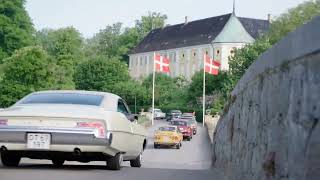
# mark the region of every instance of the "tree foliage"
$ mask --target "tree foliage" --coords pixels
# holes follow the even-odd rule
[[[47,29],[37,32],[36,37],[39,44],[47,51],[51,58],[51,60],[54,64],[53,65],[54,70],[53,71],[55,78],[54,89],[74,89],[75,85],[73,79],[75,68],[76,65],[81,62],[84,57],[82,52],[83,46],[83,40],[80,33],[76,29],[72,27],[68,27],[66,28],[62,28],[55,30]]]
[[[4,76],[1,82],[0,87],[0,106],[5,107],[11,105],[24,96],[29,93],[35,91],[46,89],[52,87],[53,78],[51,72],[47,54],[42,48],[35,46],[30,47],[26,47],[16,51],[10,58],[5,59],[4,70]]]
[[[289,32],[293,31],[298,27],[306,23],[312,19],[313,17],[318,16],[320,15],[320,0],[311,0],[301,4],[294,8],[288,10],[288,12],[283,14],[277,18],[272,23],[268,36],[270,39],[271,44],[274,44],[279,41],[282,37],[286,36]]]
[[[77,89],[87,90],[104,91],[108,92],[108,91],[112,90],[113,86],[118,83],[130,80],[128,70],[128,68],[126,64],[116,59],[101,57],[96,57],[96,58],[88,60],[78,65],[75,72],[75,78],[74,78]]]
[[[0,0],[0,65],[2,60],[6,57],[10,56],[14,51],[23,47],[33,44],[34,38],[33,39],[34,30],[33,25],[29,16],[24,7],[25,0]]]

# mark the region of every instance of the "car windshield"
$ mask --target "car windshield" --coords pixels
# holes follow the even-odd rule
[[[103,99],[102,95],[83,94],[77,93],[42,93],[38,94],[34,94],[29,96],[25,99],[20,102],[20,104],[66,104],[85,105],[100,106],[101,103]]]
[[[185,121],[172,121],[172,125],[181,126],[187,126],[187,122]]]
[[[174,132],[175,131],[175,127],[161,127],[160,126],[159,131],[170,131]]]
[[[171,113],[182,113],[178,110],[172,110]]]

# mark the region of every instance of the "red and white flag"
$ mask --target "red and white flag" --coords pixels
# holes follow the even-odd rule
[[[167,57],[159,55],[155,55],[154,59],[155,63],[155,70],[157,71],[164,72],[168,73],[166,72],[170,72],[169,63],[169,59]]]
[[[208,56],[209,55],[204,55],[205,71],[206,72],[213,75],[218,75],[220,66],[220,63],[217,61],[215,61]]]

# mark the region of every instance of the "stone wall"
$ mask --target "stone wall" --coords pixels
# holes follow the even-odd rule
[[[213,146],[213,166],[224,172],[228,179],[237,179],[244,180],[255,179],[259,180],[268,179],[295,180],[320,179],[320,125],[319,121],[320,115],[320,16],[289,35],[265,53],[250,67],[232,92],[232,101],[226,114],[221,117],[214,133]]]

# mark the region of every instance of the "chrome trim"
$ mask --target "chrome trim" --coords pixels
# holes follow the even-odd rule
[[[75,134],[80,134],[95,135],[95,129],[91,128],[49,128],[37,127],[31,126],[33,127],[23,126],[24,127],[16,126],[0,126],[0,132],[30,132],[49,133],[56,133]]]

